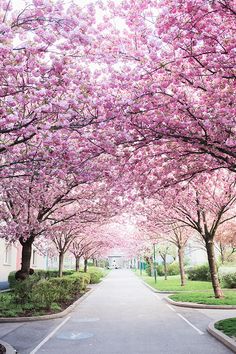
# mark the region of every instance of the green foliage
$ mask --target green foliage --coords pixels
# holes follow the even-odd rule
[[[211,279],[210,271],[209,268],[208,264],[203,264],[205,265],[194,266],[196,267],[189,268],[186,272],[188,276],[188,279],[195,281],[197,280],[200,281],[210,281]]]
[[[223,287],[230,288],[236,288],[236,273],[227,273],[229,274],[224,274],[221,276],[221,280],[223,285]]]
[[[37,269],[39,270],[35,270],[33,275],[30,275],[29,278],[34,278],[35,282],[39,281],[41,279],[48,279],[58,277],[58,270],[45,270]],[[14,288],[18,281],[18,280],[15,279],[15,271],[13,271],[9,273],[8,278],[9,286],[11,289]],[[74,274],[76,272],[73,270],[66,270],[64,271],[63,272],[63,276],[70,275]]]
[[[180,273],[179,268],[179,267],[178,263],[175,262],[170,264],[167,267],[167,275],[169,276],[178,275]],[[165,275],[164,268],[163,264],[160,264],[156,266],[157,274],[159,276],[163,276]],[[147,275],[151,276],[151,268],[149,265],[146,269]],[[148,268],[148,272],[147,270]]]
[[[149,263],[148,265],[147,265],[145,270],[147,275],[150,276],[151,276],[151,267]]]
[[[90,276],[90,283],[93,284],[99,283],[101,279],[104,275],[103,271],[99,268],[94,267],[90,267],[88,270],[88,272]]]
[[[24,304],[31,301],[32,291],[32,289],[35,283],[36,282],[35,277],[32,276],[22,281],[18,280],[18,282],[17,280],[14,286],[13,297],[15,302],[20,304]]]
[[[167,266],[167,270],[168,276],[179,275],[180,273],[179,268],[179,264],[175,262],[172,263]]]
[[[78,294],[85,291],[90,281],[90,273],[83,273],[67,271],[67,275],[60,277],[50,277],[58,272],[50,271],[48,272],[40,270],[23,281],[18,280],[14,282],[13,288],[12,292],[1,294],[0,299],[0,316],[9,316],[14,317],[23,314],[45,314],[45,310],[59,311],[62,304],[67,303],[76,298]],[[94,274],[93,270],[91,274]]]
[[[34,286],[32,290],[32,301],[38,304],[39,307],[45,307],[46,309],[50,309],[53,302],[59,297],[60,289],[55,286],[51,285],[49,280],[43,279],[39,280]]]

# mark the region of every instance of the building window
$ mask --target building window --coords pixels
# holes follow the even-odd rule
[[[36,258],[37,254],[36,250],[33,250],[32,259],[32,263],[35,267],[36,266],[36,262],[37,256]]]
[[[10,265],[11,263],[11,255],[12,245],[10,244],[5,244],[5,251],[4,264],[6,265]]]

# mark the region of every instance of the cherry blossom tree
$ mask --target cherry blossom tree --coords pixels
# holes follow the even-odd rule
[[[218,277],[214,245],[217,231],[221,225],[225,225],[236,217],[235,207],[236,199],[235,180],[234,175],[219,172],[209,176],[205,175],[205,182],[204,184],[200,178],[197,178],[181,190],[174,194],[173,188],[171,191],[165,191],[165,202],[169,211],[169,220],[166,222],[171,224],[170,221],[174,224],[178,222],[180,226],[183,225],[198,232],[198,233],[202,238],[206,248],[212,283],[216,299],[222,297],[223,295]]]
[[[177,2],[173,0],[163,1],[135,1],[109,2],[110,16],[110,24],[107,15],[103,42],[100,46],[104,60],[107,64],[107,86],[111,96],[110,105],[115,105],[114,114],[107,112],[112,118],[107,126],[107,131],[114,144],[126,146],[125,153],[122,157],[128,174],[132,172],[151,183],[164,186],[188,179],[201,172],[224,168],[235,171],[235,71],[235,5],[233,1],[198,1],[190,0]],[[118,29],[117,23],[123,23]]]
[[[216,235],[216,248],[220,253],[220,258],[223,265],[226,261],[231,261],[236,251],[236,227],[235,222],[232,222],[227,225],[227,228],[222,227],[221,229],[220,227]]]
[[[85,64],[93,42],[93,24],[95,20],[95,11],[92,5],[82,8],[74,3],[65,6],[61,1],[48,2],[43,0],[21,3],[22,8],[15,8],[10,1],[2,0],[0,14],[1,56],[0,79],[1,113],[0,132],[0,154],[1,158],[0,171],[0,176],[5,177],[15,175],[27,174],[28,167],[25,163],[31,161],[35,165],[38,160],[56,159],[61,150],[65,150],[64,159],[66,154],[73,155],[73,150],[66,148],[66,142],[71,129],[79,136],[79,130],[93,121],[96,117],[95,112],[90,106],[90,88],[96,85],[91,84],[89,66]],[[43,156],[38,152],[39,148],[43,151]],[[81,140],[85,140],[85,136]]]

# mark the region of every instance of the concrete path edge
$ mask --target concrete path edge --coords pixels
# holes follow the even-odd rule
[[[236,353],[236,342],[231,338],[215,328],[215,322],[216,324],[219,320],[212,322],[209,324],[207,329],[209,333],[222,343],[229,348],[235,353]]]
[[[16,354],[17,352],[11,345],[1,340],[0,339],[0,344],[2,344],[6,349],[6,354]]]
[[[91,288],[77,300],[76,301],[61,312],[49,315],[36,316],[28,317],[13,317],[15,318],[4,317],[0,318],[0,323],[11,323],[26,322],[35,321],[48,320],[60,318],[64,317],[71,312],[72,312],[75,307],[87,298],[97,287],[96,285],[95,287]],[[99,283],[100,284],[95,284],[97,285],[101,284]]]
[[[166,297],[165,300],[170,304],[175,306],[191,308],[205,309],[209,309],[230,310],[236,310],[236,306],[234,305],[211,305],[194,303],[186,302],[178,302],[173,300],[168,297]]]

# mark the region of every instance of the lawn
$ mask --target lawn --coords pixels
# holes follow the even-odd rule
[[[204,292],[184,293],[174,294],[170,296],[170,300],[171,299],[178,302],[190,302],[202,304],[217,305],[236,305],[236,291],[230,290],[225,290],[224,293],[225,296],[224,299],[216,299],[214,296],[213,291]]]
[[[236,337],[236,318],[230,318],[228,319],[222,320],[218,322],[215,324],[215,328],[221,331],[225,334],[231,337]]]
[[[145,282],[150,285],[154,288],[161,291],[190,291],[211,290],[212,288],[211,282],[203,281],[194,281],[188,280],[186,281],[186,285],[184,287],[180,285],[180,276],[168,276],[168,278],[166,281],[164,278],[165,277],[157,276],[157,280],[156,284],[154,278],[146,275],[144,271],[142,276],[141,277],[139,271],[135,273],[140,276]]]

